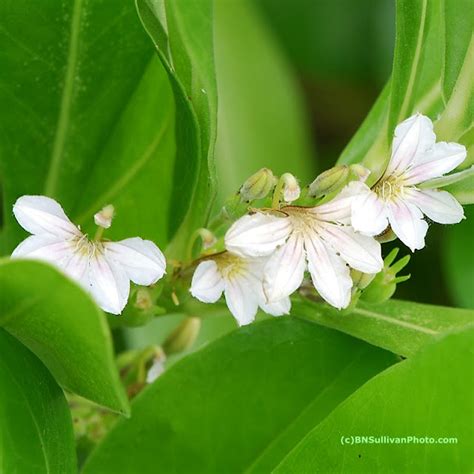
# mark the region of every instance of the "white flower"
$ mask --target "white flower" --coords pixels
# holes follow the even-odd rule
[[[266,259],[249,259],[234,255],[229,252],[223,252],[199,264],[194,273],[190,290],[191,294],[204,303],[216,303],[224,292],[227,307],[240,325],[250,324],[254,319],[259,307],[270,315],[277,316],[289,313],[291,304],[289,298],[284,298],[270,304],[266,302],[262,287],[263,267]]]
[[[234,223],[227,233],[225,239],[226,247],[234,253],[250,257],[271,256],[265,266],[264,273],[264,291],[268,302],[276,301],[289,295],[298,289],[302,282],[305,270],[309,270],[315,288],[328,303],[337,308],[346,308],[350,302],[352,283],[349,266],[365,273],[378,273],[383,267],[380,244],[370,237],[358,234],[348,224],[350,217],[350,202],[354,192],[353,188],[350,184],[333,200],[325,204],[312,208],[288,206],[282,208],[281,217],[263,213],[244,216]]]
[[[460,222],[464,216],[463,208],[452,195],[445,191],[429,189],[418,189],[416,185],[440,176],[456,168],[466,157],[466,148],[458,143],[435,142],[436,138],[430,119],[417,113],[396,127],[392,148],[392,156],[384,174],[371,190],[364,184],[360,184],[360,195],[352,201],[352,225],[355,229],[368,235],[378,235],[390,224],[393,231],[412,251],[423,248],[425,244],[424,240],[428,227],[423,215],[438,223],[451,224]]]
[[[115,314],[120,314],[127,303],[130,289],[130,280],[140,285],[152,285],[164,275],[166,264],[163,254],[153,242],[136,237],[117,242],[91,241],[70,221],[59,204],[52,199],[42,196],[23,196],[18,199],[13,208],[14,215],[22,227],[33,235],[19,244],[12,254],[12,258],[23,258],[43,260],[56,266],[71,278],[75,280],[92,295],[99,306],[105,311]]]

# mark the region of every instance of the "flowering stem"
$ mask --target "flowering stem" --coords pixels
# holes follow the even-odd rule
[[[102,240],[103,234],[105,230],[103,227],[98,226],[97,230],[94,237],[94,241],[98,242]]]

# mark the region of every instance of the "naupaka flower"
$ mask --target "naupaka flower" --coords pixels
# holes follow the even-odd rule
[[[384,231],[389,224],[397,237],[413,251],[424,247],[428,224],[422,217],[425,215],[433,221],[444,224],[460,223],[464,216],[463,208],[449,192],[433,189],[419,189],[416,185],[441,176],[457,167],[466,157],[466,148],[458,143],[435,142],[436,138],[431,120],[420,114],[416,114],[398,125],[395,130],[391,158],[386,170],[380,180],[370,190],[364,183],[359,183],[360,193],[352,202],[352,225],[356,230],[369,235],[377,235]]]
[[[349,267],[368,273],[378,273],[383,267],[380,244],[371,237],[356,233],[349,224],[350,216],[350,203],[353,196],[353,188],[349,185],[330,202],[314,207],[284,206],[280,211],[260,212],[242,217],[233,224],[227,233],[225,239],[226,248],[239,255],[252,258],[266,256],[270,256],[264,268],[263,290],[268,303],[278,301],[288,296],[299,288],[303,280],[306,269],[310,272],[314,286],[319,293],[328,303],[337,308],[345,308],[350,304],[352,283]]]
[[[197,267],[193,276],[190,291],[193,296],[205,303],[216,303],[224,292],[227,307],[240,325],[250,324],[254,319],[259,307],[265,312],[274,316],[278,316],[289,313],[291,305],[289,298],[285,297],[272,303],[267,303],[262,287],[264,265],[267,259],[261,258],[246,258],[227,252],[223,252],[201,262]]]
[[[164,276],[166,266],[165,257],[153,242],[136,237],[116,242],[89,240],[68,218],[59,204],[51,198],[40,196],[23,196],[18,199],[13,208],[13,212],[17,220],[23,228],[33,235],[27,238],[13,251],[12,258],[24,258],[42,260],[52,264],[58,268],[88,291],[103,310],[113,314],[120,314],[127,303],[130,290],[130,280],[139,285],[151,285]]]

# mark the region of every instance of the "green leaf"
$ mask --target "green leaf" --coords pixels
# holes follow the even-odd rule
[[[175,210],[177,217],[171,214],[170,223],[172,233],[182,225],[169,252],[178,258],[183,256],[190,233],[197,228],[205,225],[211,209],[215,192],[214,151],[217,115],[217,97],[213,56],[213,12],[211,0],[198,0],[191,2],[184,0],[136,0],[139,15],[158,52],[159,56],[169,75],[175,96],[177,120],[176,142],[177,146],[174,177],[176,184],[172,199],[180,204]],[[189,210],[183,223],[180,217]]]
[[[463,307],[474,309],[474,249],[472,239],[474,232],[474,208],[467,208],[465,213],[467,219],[458,225],[449,227],[445,233],[443,260],[446,277],[447,285],[456,304]]]
[[[419,112],[426,114],[436,121],[435,128],[439,140],[458,141],[469,147],[473,145],[472,138],[473,102],[474,98],[472,84],[473,42],[471,38],[472,22],[461,13],[469,10],[468,0],[461,0],[466,10],[456,2],[439,0],[423,0],[415,2],[408,0],[397,0],[396,39],[392,75],[389,83],[384,90],[360,130],[349,144],[338,161],[346,163],[362,161],[373,170],[376,178],[382,173],[390,156],[390,145],[396,125],[414,113]]]
[[[434,340],[447,333],[467,327],[474,322],[474,311],[462,309],[422,304],[404,301],[392,300],[377,305],[359,302],[356,308],[350,311],[342,313],[326,304],[307,301],[294,302],[292,311],[293,315],[331,328],[336,329],[403,356],[411,356]]]
[[[126,396],[118,376],[114,361],[111,338],[105,316],[82,289],[51,267],[43,263],[14,260],[2,260],[0,264],[0,325],[24,344],[46,365],[56,379],[64,388],[117,412],[127,414],[129,408]]]
[[[0,457],[2,473],[51,473],[72,474],[76,472],[76,459],[71,418],[66,400],[61,390],[48,371],[34,355],[5,331],[0,328],[0,423]]]
[[[472,472],[474,465],[472,450],[474,441],[473,422],[474,415],[472,373],[474,330],[470,329],[464,333],[449,335],[441,341],[428,347],[416,356],[391,367],[375,377],[354,393],[338,407],[298,445],[274,472],[286,474],[308,472],[317,473],[340,472],[360,473],[375,472],[405,473],[426,472],[448,472],[465,473]],[[341,437],[349,438],[358,436],[388,437],[445,438],[456,438],[457,442],[453,444],[440,444],[423,442],[407,444],[341,444]]]
[[[0,254],[10,252],[24,234],[14,220],[11,210],[16,199],[23,194],[46,194],[58,200],[72,220],[88,228],[94,214],[105,204],[115,203],[117,214],[110,236],[128,237],[139,234],[165,244],[168,239],[168,214],[179,216],[170,206],[174,160],[174,108],[172,92],[166,75],[144,33],[132,2],[128,0],[105,0],[100,2],[49,0],[33,5],[26,0],[13,1],[7,0],[0,3],[0,40],[2,47],[0,70],[5,71],[0,88],[0,173],[2,177],[4,228],[0,236]],[[156,198],[156,189],[160,189],[159,199]]]
[[[202,473],[243,472],[269,472],[306,433],[356,388],[373,375],[393,362],[393,356],[383,351],[339,333],[290,318],[281,318],[260,322],[234,332],[181,360],[136,398],[132,405],[132,417],[124,423],[119,422],[89,459],[84,468],[84,474],[184,472]]]
[[[277,174],[292,172],[306,184],[314,179],[315,164],[312,160],[310,143],[301,96],[289,66],[280,52],[270,32],[249,0],[232,2],[215,2],[215,51],[219,98],[219,124],[216,147],[216,161],[221,202],[232,193],[236,192],[245,180],[260,168],[269,167]]]

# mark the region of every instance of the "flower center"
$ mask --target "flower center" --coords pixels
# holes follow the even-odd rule
[[[312,232],[317,231],[317,228],[323,223],[317,217],[315,213],[311,211],[312,208],[301,207],[295,206],[287,206],[281,209],[289,215],[294,233],[303,235],[307,235]]]
[[[90,258],[99,253],[103,253],[103,246],[101,242],[94,241],[90,241],[86,235],[81,235],[83,236],[73,239],[72,244],[74,248],[74,252],[79,254]]]
[[[391,201],[399,197],[403,196],[404,187],[402,182],[399,178],[393,177],[388,177],[380,182],[374,187],[374,191],[378,196],[380,198],[385,201]]]
[[[219,270],[225,278],[232,278],[240,275],[244,273],[246,266],[245,260],[238,256],[225,252],[217,257],[215,260]]]

